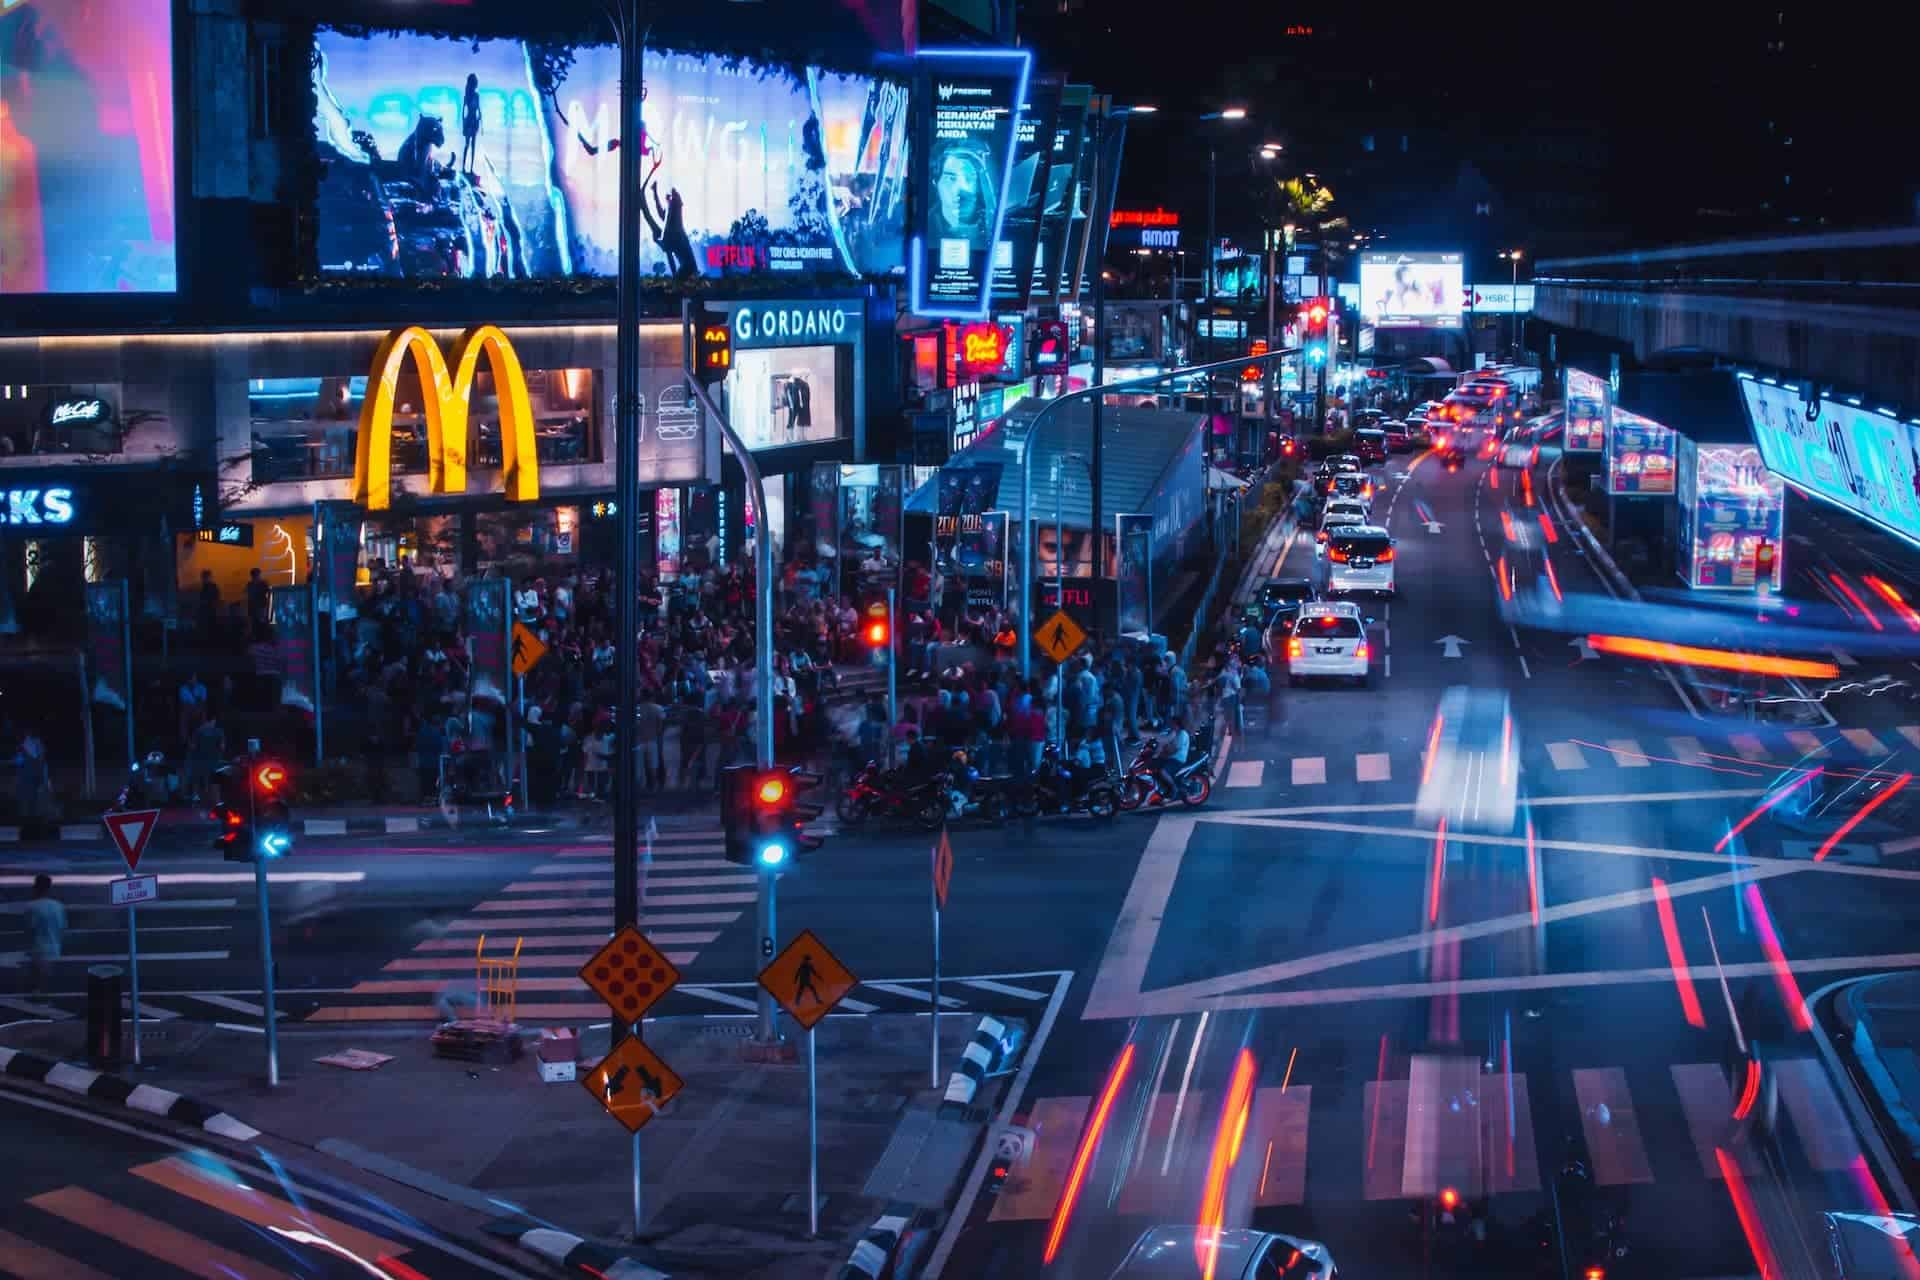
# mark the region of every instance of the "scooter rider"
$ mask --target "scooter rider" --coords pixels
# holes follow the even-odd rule
[[[1185,726],[1184,715],[1176,712],[1171,719],[1169,732],[1161,739],[1151,766],[1152,777],[1164,803],[1172,803],[1180,797],[1180,789],[1173,776],[1186,762],[1191,746],[1191,738]]]

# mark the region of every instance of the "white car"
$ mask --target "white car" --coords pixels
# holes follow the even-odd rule
[[[1195,1261],[1204,1247],[1208,1261],[1204,1272],[1218,1280],[1337,1280],[1339,1270],[1325,1243],[1296,1237],[1239,1228],[1219,1230],[1185,1225],[1152,1227],[1141,1235],[1109,1280],[1164,1280],[1168,1277],[1188,1277],[1202,1274]]]
[[[1358,513],[1350,511],[1330,511],[1323,514],[1321,524],[1315,535],[1316,541],[1315,552],[1316,556],[1324,555],[1327,546],[1335,531],[1342,528],[1366,525],[1368,517],[1364,512]]]
[[[1396,593],[1396,542],[1383,527],[1369,524],[1351,524],[1330,532],[1320,562],[1324,571],[1323,595],[1334,596],[1349,593],[1370,593],[1391,596]]]
[[[1370,647],[1366,638],[1365,621],[1357,605],[1344,602],[1316,602],[1302,605],[1288,632],[1285,644],[1285,657],[1290,684],[1297,686],[1312,677],[1345,677],[1364,685],[1371,682]]]
[[[1444,692],[1429,735],[1429,746],[1414,810],[1418,823],[1435,828],[1444,820],[1449,828],[1506,834],[1513,829],[1517,808],[1519,745],[1506,692],[1453,685]]]

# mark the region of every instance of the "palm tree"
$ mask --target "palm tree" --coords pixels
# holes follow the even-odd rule
[[[1290,226],[1305,224],[1315,231],[1320,250],[1321,268],[1321,293],[1325,293],[1328,279],[1333,275],[1335,264],[1346,256],[1346,250],[1334,241],[1332,234],[1349,227],[1347,216],[1334,212],[1335,194],[1312,174],[1276,180],[1268,202],[1278,222]]]

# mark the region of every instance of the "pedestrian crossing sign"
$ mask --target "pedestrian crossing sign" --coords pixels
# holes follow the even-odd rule
[[[758,974],[758,982],[802,1028],[810,1030],[850,993],[858,980],[824,945],[810,930],[804,930]]]
[[[522,623],[517,622],[513,625],[511,648],[511,666],[515,677],[524,677],[547,653],[548,647],[531,628]]]
[[[627,1036],[582,1080],[585,1088],[597,1098],[611,1115],[635,1133],[644,1126],[683,1089],[683,1080],[637,1036]]]
[[[1041,626],[1036,634],[1037,642],[1041,650],[1056,663],[1062,662],[1081,647],[1086,639],[1086,632],[1064,610],[1060,610]]]

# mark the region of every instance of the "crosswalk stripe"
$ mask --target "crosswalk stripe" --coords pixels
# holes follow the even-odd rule
[[[1264,1207],[1304,1203],[1308,1148],[1311,1086],[1297,1085],[1290,1088],[1267,1087],[1256,1090],[1252,1116],[1252,1130],[1243,1142],[1244,1160],[1259,1160],[1261,1171],[1254,1192],[1254,1205]]]
[[[729,874],[688,876],[665,874],[657,866],[647,874],[648,888],[681,888],[752,885],[756,882],[756,873],[726,866],[733,868]],[[539,882],[512,882],[499,892],[505,893],[578,892],[612,892],[615,880],[609,876],[602,878]]]
[[[1902,725],[1897,727],[1896,731],[1912,745],[1920,749],[1920,725]]]
[[[757,1001],[708,987],[694,986],[682,986],[675,989],[685,994],[734,1008],[750,1011],[757,1010]]]
[[[490,932],[517,929],[541,929],[568,922],[543,915],[513,916],[478,919],[470,917],[449,922],[445,927],[448,932]],[[643,911],[640,923],[643,931],[654,928],[702,925],[725,925],[739,919],[742,912],[736,910],[716,912],[683,912]]]
[[[66,1020],[75,1016],[63,1010],[17,997],[0,997],[0,1008],[6,1008],[30,1017],[56,1021]]]
[[[230,954],[227,950],[191,952],[151,952],[143,950],[140,957],[144,963],[211,961],[227,960]],[[108,964],[125,963],[126,953],[122,951],[117,953],[81,955],[62,955],[55,958],[55,963],[68,964]]]
[[[880,982],[871,982],[862,984],[869,989],[881,991],[932,1005],[931,992],[899,984]],[[962,1002],[952,997],[943,994],[940,998],[940,1007],[959,1006]]]
[[[652,865],[657,870],[681,871],[686,870],[723,870],[734,868],[738,865],[723,858],[717,859],[675,856],[670,859],[656,854]],[[591,867],[563,864],[548,864],[532,868],[528,874],[536,876],[577,876],[588,872]]]
[[[265,1013],[264,1007],[257,1003],[223,995],[208,993],[190,993],[182,997],[234,1012],[264,1019]],[[287,1016],[284,1011],[276,1011],[276,1018],[283,1018]]]
[[[1453,1187],[1471,1199],[1484,1191],[1484,1151],[1480,1120],[1472,1108],[1460,1105],[1458,1100],[1481,1091],[1480,1061],[1463,1055],[1439,1054],[1413,1054],[1409,1067],[1409,1096],[1401,1193],[1405,1198],[1436,1195],[1442,1187]]]
[[[1764,744],[1757,736],[1750,734],[1735,734],[1729,736],[1728,742],[1742,758],[1751,761],[1765,761],[1769,759],[1769,754]]]
[[[377,995],[437,994],[446,986],[447,977],[363,980],[350,988],[348,994],[357,996]],[[521,991],[554,992],[571,992],[588,990],[576,973],[565,977],[536,977],[521,975],[516,984]],[[690,953],[664,953],[669,961],[676,965],[690,964],[695,957]],[[457,977],[464,975],[471,979],[471,966],[447,966],[448,976]],[[585,963],[585,958],[572,967],[576,969]],[[527,962],[522,959],[522,968],[527,968]]]
[[[1675,758],[1690,764],[1703,763],[1706,759],[1706,754],[1702,744],[1698,738],[1687,736],[1674,736],[1667,739]]]
[[[22,1280],[113,1280],[105,1274],[24,1238],[0,1229],[0,1273],[17,1276]]]
[[[131,1168],[130,1173],[231,1216],[269,1230],[312,1229],[366,1259],[399,1257],[409,1252],[408,1246],[381,1237],[302,1206],[299,1210],[284,1200],[255,1187],[244,1187],[217,1178],[212,1172],[177,1155]]]
[[[1724,1072],[1718,1064],[1671,1064],[1670,1072],[1681,1101],[1686,1124],[1705,1178],[1719,1180],[1723,1177],[1714,1153],[1716,1147],[1724,1144],[1728,1119],[1731,1115],[1733,1100]]]
[[[1788,730],[1784,736],[1804,757],[1824,758],[1830,755],[1828,748],[1818,735],[1806,730]]]
[[[520,941],[523,951],[589,948],[594,949],[608,941],[609,930],[603,929],[522,935]],[[657,946],[693,946],[709,943],[719,938],[719,932],[714,930],[672,931],[645,929],[647,938]],[[417,952],[454,952],[470,957],[476,950],[472,941],[458,938],[435,938],[421,942],[413,949]]]
[[[1355,756],[1357,777],[1359,782],[1372,782],[1389,781],[1391,777],[1390,757],[1385,753],[1360,753]]]
[[[320,1007],[304,1018],[305,1022],[359,1022],[424,1021],[438,1022],[441,1014],[434,1005],[334,1005]],[[521,1001],[516,1004],[516,1017],[525,1022],[605,1021],[610,1011],[603,1001],[590,1000],[570,1003],[536,1003]]]
[[[1780,1100],[1787,1110],[1812,1166],[1823,1173],[1851,1168],[1862,1154],[1849,1123],[1823,1069],[1810,1057],[1776,1059],[1769,1064],[1775,1073]]]
[[[1640,749],[1637,741],[1630,739],[1607,739],[1606,746],[1616,765],[1623,767],[1649,767],[1650,763]]]
[[[1062,1188],[1070,1170],[1093,1099],[1088,1095],[1057,1097],[1045,1097],[1035,1100],[1027,1122],[1037,1138],[1029,1165],[1013,1174],[995,1199],[989,1221],[1023,1221],[1046,1220],[1053,1215]]]
[[[1566,771],[1581,770],[1587,768],[1585,759],[1578,746],[1570,742],[1547,742],[1546,747],[1555,769]]]
[[[1888,754],[1888,750],[1875,735],[1865,729],[1842,729],[1840,732],[1843,738],[1859,752],[1877,759]]]
[[[678,894],[664,895],[653,892],[650,888],[643,907],[643,914],[655,908],[665,909],[683,906],[743,905],[757,902],[757,894],[753,892],[743,893],[730,893]],[[606,907],[612,906],[609,900]]]
[[[78,1186],[68,1186],[30,1198],[26,1203],[70,1222],[94,1235],[104,1236],[188,1274],[214,1280],[238,1275],[253,1280],[283,1280],[286,1274],[174,1226],[108,1200]]]
[[[1324,757],[1294,757],[1291,762],[1291,782],[1295,786],[1321,784],[1326,781],[1326,763]]]
[[[156,1021],[165,1021],[174,1019],[180,1016],[175,1012],[150,1005],[143,1001],[138,1006],[141,1019]],[[123,1013],[130,1013],[134,1005],[130,994],[122,993],[121,1006]]]
[[[442,957],[430,956],[412,956],[393,959],[381,966],[381,972],[398,973],[471,972],[474,963],[470,955],[460,954]],[[522,953],[517,966],[523,972],[561,970],[575,973],[597,954],[598,948],[589,948],[566,953]],[[691,961],[697,952],[666,953],[677,964]],[[503,949],[510,949],[503,942]]]
[[[1583,1128],[1598,1185],[1607,1186],[1654,1181],[1639,1129],[1634,1105],[1623,1070],[1618,1068],[1574,1069],[1573,1082],[1582,1113]],[[1605,1106],[1607,1114],[1603,1124],[1599,1108]]]
[[[1050,993],[1004,983],[988,979],[960,979],[957,984],[1028,1000],[1040,1000],[1048,998]]]
[[[1527,1077],[1523,1072],[1483,1074],[1481,1096],[1488,1103],[1483,1108],[1487,1137],[1489,1193],[1518,1191],[1537,1192],[1541,1186]],[[1509,1134],[1509,1116],[1514,1123]]]
[[[1257,759],[1235,761],[1230,764],[1227,778],[1224,785],[1230,788],[1256,787],[1262,784],[1266,761]]]

